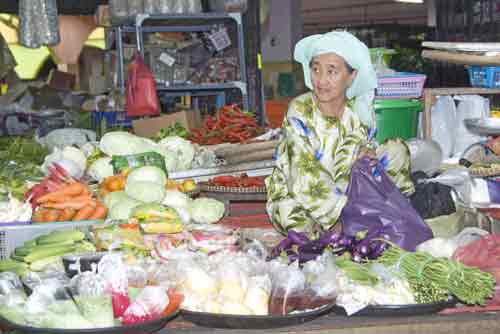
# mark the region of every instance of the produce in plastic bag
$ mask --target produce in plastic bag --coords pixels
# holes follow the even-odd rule
[[[425,223],[406,198],[389,178],[379,164],[372,167],[369,159],[364,158],[357,161],[352,168],[351,177],[347,193],[348,201],[341,214],[340,218],[342,222],[343,231],[346,235],[354,236],[359,232],[370,232],[390,240],[402,248],[413,252],[418,244],[433,237],[431,229]]]
[[[155,319],[160,317],[169,304],[169,299],[165,288],[158,286],[146,286],[139,294],[132,304],[128,307],[123,316],[122,323],[126,325],[136,324]]]
[[[337,268],[334,261],[333,256],[330,252],[325,252],[320,257],[313,261],[310,261],[303,265],[303,270],[304,274],[307,278],[307,285],[305,295],[304,302],[301,306],[306,309],[313,309],[324,305],[333,303],[337,295],[337,284],[334,278],[337,274]]]
[[[304,304],[303,299],[305,298],[304,294],[306,283],[306,278],[303,272],[299,269],[297,262],[289,266],[281,264],[275,265],[272,269],[272,287],[269,308],[269,315],[285,315],[297,310],[300,310],[302,305]]]
[[[261,276],[256,276],[249,278],[248,282],[248,286],[244,300],[243,304],[251,310],[254,315],[269,315],[269,302],[271,293],[271,289],[272,285],[270,277],[267,275],[263,275]]]
[[[112,299],[113,313],[115,318],[122,316],[130,304],[130,299],[128,293],[128,287],[127,272],[125,264],[123,262],[120,254],[110,253],[112,254],[105,255],[100,261],[98,265],[98,273],[105,280],[106,291],[110,294]]]
[[[20,279],[15,273],[11,272],[2,272],[0,275],[0,314],[2,314],[1,308],[6,307],[12,307],[19,304],[23,304],[27,297],[23,287]]]
[[[154,166],[159,168],[167,173],[164,157],[160,154],[156,152],[147,152],[143,153],[128,155],[116,155],[112,157],[111,164],[113,168],[115,174],[119,173],[126,169],[147,166]]]

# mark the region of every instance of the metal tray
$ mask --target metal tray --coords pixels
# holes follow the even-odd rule
[[[467,129],[471,132],[475,134],[484,136],[495,135],[500,135],[500,118],[487,118],[483,119],[477,118],[471,118],[469,119],[464,119],[464,124]]]
[[[451,308],[455,306],[457,302],[456,298],[451,298],[446,301],[424,304],[394,305],[370,305],[351,316],[383,317],[395,317],[400,316],[402,317],[411,316],[433,314],[437,313],[447,308]],[[336,305],[332,308],[332,312],[339,315],[347,315],[343,307]]]
[[[0,316],[0,328],[5,331],[10,331],[27,334],[44,334],[48,333],[55,334],[124,334],[122,333],[131,334],[148,334],[157,332],[165,327],[165,325],[179,314],[179,310],[174,313],[158,319],[145,322],[140,324],[119,326],[103,328],[83,329],[68,329],[46,328],[39,328],[16,324]]]
[[[181,310],[181,314],[183,318],[199,326],[214,328],[245,329],[266,329],[275,328],[298,325],[313,320],[318,317],[330,312],[335,305],[333,304],[328,304],[314,310],[280,316],[253,316],[237,315],[219,314]]]

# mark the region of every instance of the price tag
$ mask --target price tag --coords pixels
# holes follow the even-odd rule
[[[172,67],[173,66],[175,62],[175,58],[166,53],[162,52],[160,55],[160,57],[158,59],[166,65],[170,67]]]

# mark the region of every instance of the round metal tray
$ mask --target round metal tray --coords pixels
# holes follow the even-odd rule
[[[423,304],[395,305],[370,305],[354,314],[351,316],[362,316],[384,317],[404,316],[402,317],[411,316],[433,314],[437,313],[447,308],[451,308],[455,306],[458,301],[454,298],[447,299],[449,300],[439,302]],[[332,312],[339,315],[347,315],[343,307],[336,305],[332,308]]]
[[[482,119],[478,118],[470,118],[463,121],[466,128],[471,132],[475,134],[483,136],[496,135],[500,135],[500,118],[486,118]]]
[[[280,316],[251,316],[239,315],[219,314],[181,310],[181,314],[183,318],[197,325],[205,327],[216,328],[243,329],[266,329],[275,328],[298,325],[306,322],[311,321],[320,316],[329,313],[335,304],[328,304],[314,310],[289,314]]]
[[[44,334],[48,333],[57,334],[120,334],[124,333],[131,334],[146,334],[158,332],[160,330],[170,321],[174,319],[180,313],[177,311],[172,314],[164,317],[139,324],[118,326],[103,328],[79,329],[42,328],[27,326],[14,323],[0,316],[0,329],[19,333],[34,334]]]

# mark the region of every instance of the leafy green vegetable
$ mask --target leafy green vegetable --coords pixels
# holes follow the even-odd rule
[[[35,141],[35,140],[23,137],[9,136],[9,137],[0,137],[0,160],[5,161],[15,161],[19,163],[30,162],[39,165],[43,163],[45,157],[48,153],[47,149]]]
[[[189,135],[189,131],[178,121],[173,124],[161,129],[154,137],[153,139],[156,141],[160,141],[162,139],[167,137],[174,136],[180,137],[186,139]]]
[[[128,196],[136,200],[147,203],[160,203],[164,200],[166,190],[164,185],[155,182],[147,181],[137,181],[129,182],[128,179],[124,190]]]
[[[225,207],[224,203],[214,199],[210,198],[198,198],[190,203],[189,210],[193,220],[198,223],[215,223],[219,221],[224,215],[225,211]]]

